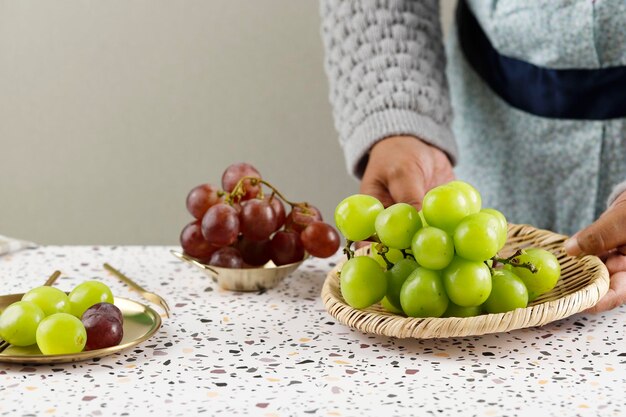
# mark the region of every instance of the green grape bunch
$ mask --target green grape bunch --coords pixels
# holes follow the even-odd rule
[[[45,286],[34,288],[24,294],[20,300],[10,305],[0,313],[0,337],[11,345],[22,347],[36,345],[43,355],[75,354],[84,351],[119,345],[123,336],[123,317],[121,311],[114,304],[114,297],[109,287],[98,281],[83,281],[68,294],[56,288]]]
[[[345,301],[354,308],[365,309],[379,302],[386,311],[411,317],[469,317],[482,314],[501,313],[527,307],[529,302],[552,290],[560,277],[560,265],[553,253],[540,248],[520,249],[508,258],[502,258],[497,254],[506,246],[508,223],[503,213],[493,208],[482,208],[482,198],[477,189],[465,182],[456,180],[431,189],[424,197],[421,211],[406,203],[397,203],[385,208],[380,201],[369,195],[357,194],[349,196],[338,204],[335,211],[335,224],[346,240],[345,253],[348,259],[339,273],[341,293]],[[352,246],[353,242],[371,240],[370,256],[355,256]]]

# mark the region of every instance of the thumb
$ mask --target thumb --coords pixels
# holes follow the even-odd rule
[[[626,244],[626,213],[619,209],[612,208],[607,211],[595,222],[586,228],[577,233],[565,242],[565,250],[569,255],[574,256],[583,254],[598,255],[605,253],[622,245]]]

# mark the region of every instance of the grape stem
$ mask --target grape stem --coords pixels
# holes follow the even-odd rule
[[[484,264],[489,268],[490,274],[492,277],[495,271],[495,268],[496,262],[494,259],[492,265],[489,265],[488,261],[484,261]]]
[[[508,264],[517,267],[525,268],[529,270],[533,273],[537,273],[537,268],[533,264],[529,262],[525,263],[521,263],[518,258],[521,255],[525,253],[522,249],[518,249],[514,254],[507,258],[500,258],[495,255],[492,259],[494,262],[494,267],[496,262],[499,262],[503,264]]]
[[[308,206],[308,202],[301,202],[297,203],[289,200],[281,193],[277,189],[277,188],[267,181],[257,177],[245,176],[240,179],[226,199],[227,203],[231,203],[235,202],[245,195],[244,182],[248,179],[251,186],[255,186],[259,184],[263,184],[271,189],[273,193],[286,203],[292,207],[297,206],[303,207],[305,211]],[[262,188],[261,191],[262,194]]]
[[[413,254],[407,252],[406,249],[401,249],[400,251],[402,254],[404,259],[410,258],[414,260],[416,260]]]
[[[386,256],[386,253],[388,253],[389,249],[388,247],[381,243],[375,244],[375,248],[377,252],[381,257],[384,261],[387,267],[387,270],[390,270],[394,265],[394,264],[390,262]]]
[[[349,260],[355,256],[354,252],[351,248],[353,241],[349,240],[346,240],[346,244],[343,250],[343,252],[347,257],[348,261]]]

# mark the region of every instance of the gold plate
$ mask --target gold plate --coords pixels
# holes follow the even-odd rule
[[[123,338],[119,345],[106,348],[72,354],[54,355],[43,355],[36,345],[25,347],[10,346],[0,354],[0,362],[27,364],[47,364],[76,362],[94,358],[100,358],[126,349],[137,345],[150,338],[161,327],[162,321],[158,313],[150,307],[129,299],[116,297],[114,303],[122,312],[124,320],[123,327],[124,333]],[[21,300],[23,294],[12,294],[10,295],[0,296],[0,312],[12,303]]]

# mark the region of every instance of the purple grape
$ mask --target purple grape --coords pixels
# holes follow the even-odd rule
[[[211,257],[209,261],[209,265],[226,268],[243,268],[243,260],[240,252],[235,248],[230,246],[226,246],[216,251]]]
[[[100,349],[118,345],[121,341],[123,337],[123,328],[122,323],[113,316],[100,314],[95,314],[82,319],[82,322],[85,327],[87,335],[87,339],[85,347],[85,351]]]
[[[82,315],[81,320],[85,320],[91,316],[98,315],[103,315],[112,317],[117,319],[121,323],[123,323],[123,316],[121,310],[116,306],[111,303],[103,302],[94,305],[86,310]]]

